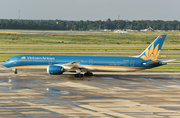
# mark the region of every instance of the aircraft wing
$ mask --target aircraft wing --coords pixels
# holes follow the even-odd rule
[[[66,69],[78,68],[82,68],[80,64],[79,63],[83,61],[74,61],[66,64],[63,64],[62,67],[64,67],[65,69],[68,68]]]
[[[66,70],[70,70],[81,71],[79,70],[83,69],[88,71],[89,69],[81,66],[80,63],[81,62],[83,61],[74,61],[66,64],[60,65],[57,66],[61,66]],[[57,65],[57,64],[56,63],[56,65]]]

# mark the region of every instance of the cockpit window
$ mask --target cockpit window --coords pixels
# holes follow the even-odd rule
[[[11,59],[6,60],[9,61]]]

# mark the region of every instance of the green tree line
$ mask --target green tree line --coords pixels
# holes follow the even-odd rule
[[[151,27],[155,30],[180,30],[180,22],[176,20],[172,21],[154,20],[153,21],[149,20],[135,20],[131,21],[125,20],[114,20],[108,19],[105,21],[97,20],[99,21],[88,21],[90,20],[84,21],[72,21],[54,20],[24,20],[0,19],[0,29],[20,29],[39,30],[88,30],[93,29],[91,30],[109,29],[113,30],[114,29],[126,29],[137,30],[146,29],[150,26]]]

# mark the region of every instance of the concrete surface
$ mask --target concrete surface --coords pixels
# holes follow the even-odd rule
[[[5,69],[0,69],[0,118],[50,118],[65,118],[69,117],[74,118],[84,117],[91,118],[160,118],[180,118],[180,72],[139,72],[117,73],[95,73],[95,76],[89,77],[79,78],[75,78],[72,73],[66,73],[63,75],[49,75],[44,71],[38,71],[28,70],[18,71],[19,73],[17,75],[13,74],[11,70]]]

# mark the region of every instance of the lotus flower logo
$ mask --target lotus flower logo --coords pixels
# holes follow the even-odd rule
[[[160,49],[158,52],[159,45],[158,43],[154,49],[154,44],[153,44],[150,49],[150,50],[147,49],[145,53],[146,54],[141,57],[143,60],[149,60],[156,61],[158,56],[160,52]]]
[[[26,59],[26,57],[22,57],[21,59]]]

